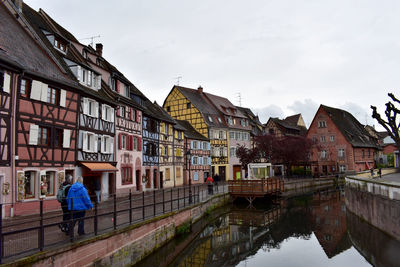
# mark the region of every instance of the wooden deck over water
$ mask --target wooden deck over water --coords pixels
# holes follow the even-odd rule
[[[249,180],[245,179],[239,180],[234,180],[228,181],[228,189],[230,194],[234,199],[239,197],[243,197],[247,199],[251,204],[254,199],[258,197],[262,198],[268,195],[278,195],[284,191],[284,183],[283,179],[277,178],[269,178],[265,179]]]

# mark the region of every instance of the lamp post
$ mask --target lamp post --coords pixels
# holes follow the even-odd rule
[[[186,153],[186,157],[188,164],[189,180],[189,204],[192,204],[192,198],[191,177],[191,150],[189,149]]]

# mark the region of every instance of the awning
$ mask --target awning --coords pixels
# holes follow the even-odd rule
[[[109,163],[83,163],[81,164],[88,168],[92,171],[118,171],[118,169]]]

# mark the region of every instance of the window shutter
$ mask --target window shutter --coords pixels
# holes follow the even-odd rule
[[[133,143],[134,137],[135,136],[129,135],[129,150],[133,151],[134,149]]]
[[[198,158],[198,163],[199,165],[203,165],[203,158],[201,157]]]
[[[89,113],[89,107],[88,98],[84,97],[83,100],[83,114],[88,115]]]
[[[194,165],[194,158],[196,157],[192,157],[191,160],[191,164]]]
[[[227,149],[225,146],[223,149],[223,156],[226,157],[227,155]]]
[[[43,83],[41,85],[41,101],[46,102],[47,102],[48,86],[47,84]]]
[[[78,81],[82,81],[81,73],[82,71],[81,66],[78,66],[77,69],[77,77]]]
[[[115,112],[114,108],[110,108],[110,110],[111,122],[114,122]]]
[[[32,81],[31,94],[31,99],[37,100],[41,100],[41,82],[36,80],[35,80]]]
[[[136,122],[140,122],[139,112],[140,111],[136,110]]]
[[[191,149],[193,149],[194,143],[194,141],[191,141],[190,146]]]
[[[60,106],[65,107],[66,105],[66,91],[64,90],[60,90]]]
[[[207,150],[210,150],[211,148],[210,143],[207,143]]]
[[[37,145],[38,139],[38,134],[39,126],[34,124],[31,124],[30,127],[29,140],[29,144],[32,145]]]
[[[109,143],[109,153],[113,153],[114,151],[113,152],[114,142],[114,138],[110,138],[108,139],[109,141],[108,145]]]
[[[134,109],[132,108],[130,108],[130,120],[134,121],[133,120],[134,116],[133,117]]]
[[[93,144],[94,145],[90,147],[93,147],[93,151],[92,152],[98,153],[98,137],[97,135],[93,135],[94,138],[92,140]]]
[[[138,138],[138,151],[142,151],[142,138]]]
[[[97,84],[97,89],[101,89],[101,75],[97,75],[99,76],[96,76]]]
[[[95,117],[98,118],[99,117],[99,113],[98,115],[99,111],[99,103],[97,102],[95,102]]]
[[[223,139],[226,139],[226,131],[223,131]]]
[[[102,153],[106,152],[106,148],[104,142],[105,136],[102,135],[100,139],[101,140],[101,144],[100,151]]]
[[[82,135],[83,135],[82,150],[86,152],[88,151],[87,147],[89,146],[87,146],[88,142],[88,134],[87,132],[83,132]]]
[[[67,129],[64,129],[63,138],[63,147],[65,148],[69,148],[70,146],[70,140],[71,130]]]
[[[208,157],[208,165],[211,165],[211,157]]]
[[[118,135],[118,149],[122,149],[122,135],[120,132]]]
[[[11,76],[7,73],[4,73],[3,91],[9,93],[10,93],[11,80]]]
[[[120,113],[121,106],[118,106],[117,109],[117,113],[116,111],[118,117],[119,116],[120,116],[121,111]]]
[[[106,120],[107,119],[106,116],[106,107],[103,103],[101,106],[102,107],[102,111],[101,118],[102,120]]]
[[[120,85],[118,80],[116,79],[115,78],[115,82],[116,92],[119,93],[120,93]]]

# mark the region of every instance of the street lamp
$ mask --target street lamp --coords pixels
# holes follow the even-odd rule
[[[192,192],[191,183],[192,185],[191,180],[191,155],[192,157],[191,153],[190,148],[186,153],[186,157],[188,164],[189,168],[188,166],[189,178],[189,204],[192,204]]]

